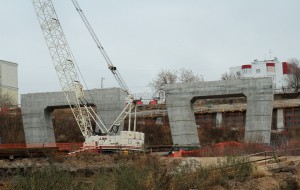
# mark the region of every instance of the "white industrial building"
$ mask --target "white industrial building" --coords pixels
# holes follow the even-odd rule
[[[18,64],[11,62],[0,60],[0,92],[1,96],[8,96],[11,98],[13,106],[14,105],[18,105]]]
[[[274,90],[280,90],[285,89],[283,88],[287,86],[286,76],[289,72],[288,67],[288,63],[286,62],[281,62],[275,57],[274,59],[270,60],[265,60],[261,61],[255,60],[249,64],[247,64],[235,67],[231,67],[230,70],[230,74],[237,76],[239,78],[255,78],[272,77],[273,81],[273,86]]]

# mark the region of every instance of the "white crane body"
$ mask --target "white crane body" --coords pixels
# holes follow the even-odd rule
[[[101,149],[106,150],[113,150],[117,148],[117,149],[124,150],[139,150],[143,147],[144,139],[144,133],[140,132],[130,131],[122,131],[121,130],[120,135],[110,136],[112,135],[102,136],[92,136],[88,137],[84,143],[84,147],[86,148],[101,147]]]
[[[133,107],[132,103],[132,99],[129,100],[127,105],[111,126],[107,127],[102,120],[97,115],[86,100],[83,91],[83,87],[80,82],[75,65],[76,63],[68,44],[55,11],[52,0],[32,0],[38,19],[54,65],[63,92],[82,134],[85,139],[84,148],[100,148],[103,150],[118,150],[122,149],[137,150],[142,150],[144,143],[144,134],[136,131],[121,131],[119,136],[113,131],[115,127],[119,127],[124,121],[124,120]],[[95,121],[96,125],[100,130],[103,135],[94,135],[91,120]],[[127,90],[127,98],[129,94]]]

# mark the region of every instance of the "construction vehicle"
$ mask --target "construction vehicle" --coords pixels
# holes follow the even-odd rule
[[[76,68],[77,64],[72,54],[56,13],[52,0],[32,0],[34,8],[36,13],[48,48],[63,92],[83,136],[85,140],[83,147],[83,150],[88,149],[98,149],[114,151],[121,150],[143,150],[144,140],[144,133],[138,132],[136,130],[136,125],[134,125],[134,129],[132,132],[129,126],[127,131],[122,131],[118,134],[119,127],[124,121],[127,116],[129,116],[129,124],[130,126],[131,115],[131,111],[135,106],[135,102],[130,94],[128,89],[123,80],[118,73],[115,66],[109,63],[109,69],[113,72],[115,77],[126,94],[128,101],[124,109],[113,123],[111,126],[106,126],[104,123],[102,118],[97,116],[97,115],[93,109],[87,101],[83,92],[83,86],[80,82],[78,73]],[[101,135],[95,135],[92,126],[92,119],[100,131]],[[109,58],[104,51],[102,53],[106,60],[111,63]],[[103,49],[102,45],[100,45],[98,49]],[[74,0],[73,3],[77,3]]]

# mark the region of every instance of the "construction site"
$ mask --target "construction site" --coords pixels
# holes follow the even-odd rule
[[[180,107],[187,110],[180,110],[177,106],[177,100],[170,95],[174,88],[182,90],[177,84],[169,86],[166,92],[167,98],[161,102],[157,101],[147,103],[139,102],[136,106],[136,119],[127,117],[123,121],[123,131],[135,130],[145,134],[143,148],[139,150],[118,145],[113,151],[106,152],[104,144],[93,148],[84,146],[85,139],[73,116],[72,112],[65,103],[56,105],[52,101],[51,95],[61,96],[64,103],[63,95],[59,92],[31,94],[23,94],[21,108],[7,108],[1,110],[1,142],[0,149],[2,177],[1,186],[5,189],[33,189],[32,185],[45,185],[49,187],[67,189],[71,187],[78,189],[110,189],[112,184],[118,189],[152,188],[165,189],[178,189],[210,187],[214,189],[250,189],[254,187],[258,189],[273,189],[287,187],[293,189],[298,188],[299,156],[299,139],[298,125],[299,93],[292,92],[276,93],[270,92],[269,97],[263,98],[268,92],[265,88],[261,92],[259,105],[252,107],[254,113],[264,110],[265,114],[248,115],[250,95],[235,88],[236,96],[230,90],[228,81],[222,82],[206,82],[194,85],[205,89],[217,84],[220,89],[225,82],[227,93],[219,95],[214,92],[207,90],[205,96],[197,91],[189,97],[184,94],[187,99],[187,106],[182,106],[182,97]],[[118,97],[123,92],[120,88],[95,90],[90,93],[112,93]],[[56,176],[57,185],[38,181],[39,175]],[[250,116],[254,117],[269,116],[268,119],[250,119],[259,129],[251,130],[247,128]],[[128,179],[127,175],[139,175],[141,171],[146,172],[147,178],[133,177]],[[110,111],[107,105],[92,105],[97,112],[104,113],[97,108],[104,108]],[[265,121],[268,128],[261,129],[260,125],[255,124],[256,121]],[[175,168],[187,172],[170,175]],[[25,183],[32,177],[36,178],[33,184]],[[180,123],[192,122],[187,126],[175,126]],[[259,79],[260,85],[264,82],[268,83],[269,79]],[[266,107],[261,107],[263,99],[268,101]],[[136,180],[140,180],[140,185],[131,186]],[[240,84],[245,85],[249,80],[245,81],[241,80]],[[191,115],[183,115],[190,111]],[[193,182],[195,176],[199,180]],[[239,86],[236,81],[234,87]],[[167,104],[172,101],[171,107]],[[173,94],[179,96],[180,92]],[[255,89],[259,91],[260,86]],[[171,178],[176,181],[169,181]],[[122,182],[123,178],[127,183]]]
[[[37,19],[44,37],[61,89],[55,92],[24,93],[20,95],[20,105],[18,105],[18,64],[0,60],[1,85],[0,132],[0,189],[8,190],[15,189],[170,189],[213,189],[217,190],[234,189],[300,189],[300,93],[293,89],[275,90],[275,71],[277,58],[262,63],[267,72],[273,72],[273,74],[265,77],[249,77],[227,80],[205,81],[198,81],[164,84],[163,96],[150,99],[135,97],[102,45],[97,35],[77,0],[71,0],[97,50],[104,59],[109,70],[118,83],[119,87],[88,89],[70,48],[53,4],[51,0],[32,0]],[[289,63],[283,61],[280,72],[287,75]],[[253,65],[244,65],[240,67],[245,75]],[[12,98],[10,104],[4,101],[5,94]],[[258,65],[258,61],[253,61],[254,65]]]

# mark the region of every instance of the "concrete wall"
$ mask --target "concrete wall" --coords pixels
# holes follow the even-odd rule
[[[260,78],[254,79],[231,80],[194,83],[184,83],[168,85],[166,87],[166,95],[167,107],[173,141],[174,144],[184,145],[199,144],[199,141],[194,114],[192,106],[196,99],[202,98],[202,99],[233,96],[246,96],[247,100],[246,127],[245,125],[245,141],[247,142],[270,143],[270,137],[272,113],[273,106],[272,105],[273,99],[272,78]]]
[[[68,104],[64,95],[62,92],[48,92],[44,93],[39,93],[21,94],[21,106],[23,122],[25,134],[25,139],[27,144],[34,143],[50,143],[55,142],[51,113],[55,107],[68,106]],[[85,96],[89,103],[94,103],[97,108],[97,115],[101,116],[107,126],[110,126],[124,108],[125,106],[125,94],[121,89],[117,88],[112,88],[108,89],[96,89],[85,92]],[[123,130],[123,126],[121,126],[119,131]],[[90,96],[91,93],[92,99]]]
[[[9,95],[12,99],[14,105],[17,105],[18,103],[18,64],[6,61],[0,60],[0,86],[1,94],[4,95]]]
[[[281,132],[282,131],[284,131],[284,113],[283,109],[277,109],[277,130]]]
[[[222,114],[221,112],[217,112],[216,115],[216,125],[219,129],[222,125],[223,122],[222,119],[223,121]]]

